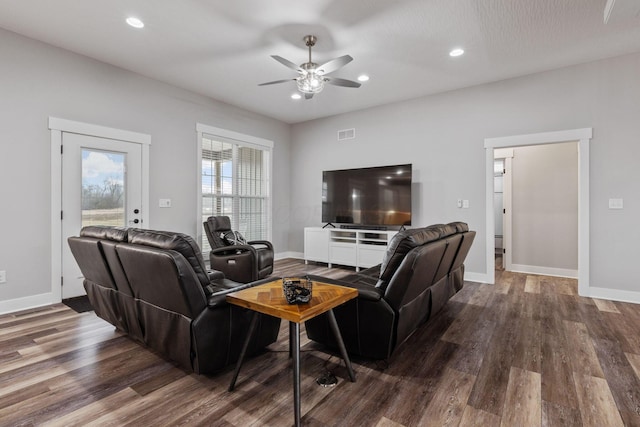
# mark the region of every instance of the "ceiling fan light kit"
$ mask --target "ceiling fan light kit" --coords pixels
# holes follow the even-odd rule
[[[319,75],[314,72],[309,72],[297,78],[296,79],[297,87],[300,92],[305,93],[309,93],[313,94],[321,92],[324,87],[324,79]]]
[[[322,91],[326,82],[327,83],[337,86],[358,88],[362,85],[360,83],[345,79],[328,77],[326,75],[349,63],[354,59],[348,54],[319,65],[312,61],[311,50],[318,39],[312,35],[306,35],[303,40],[304,40],[309,52],[308,62],[304,63],[299,66],[292,62],[276,55],[271,55],[275,60],[299,73],[298,77],[294,79],[287,79],[268,82],[259,84],[259,86],[284,83],[295,79],[298,90],[305,95],[305,99],[311,99],[313,95]]]

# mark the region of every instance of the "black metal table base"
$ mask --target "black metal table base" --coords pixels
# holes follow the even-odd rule
[[[300,402],[301,398],[300,387],[300,324],[295,322],[289,321],[289,344],[290,356],[293,360],[293,383],[294,405],[294,414],[295,426],[301,426],[301,407]],[[339,348],[342,357],[345,363],[350,381],[355,382],[356,378],[334,314],[332,309],[327,312],[329,323]],[[242,347],[228,391],[233,391],[244,359],[250,342],[256,328],[258,312],[254,312],[252,316],[248,332]]]

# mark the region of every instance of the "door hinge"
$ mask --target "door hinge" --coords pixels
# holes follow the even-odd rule
[[[506,209],[503,209],[503,214],[506,214]]]
[[[507,168],[503,169],[503,174],[506,174],[506,169]]]
[[[63,152],[63,145],[61,145],[60,155],[61,154],[62,156]]]
[[[63,220],[63,212],[61,209],[61,212],[60,219]]]
[[[61,283],[60,283],[62,287],[64,285],[63,280],[63,276],[61,276]]]
[[[503,248],[503,254],[506,254],[506,250],[507,249]]]

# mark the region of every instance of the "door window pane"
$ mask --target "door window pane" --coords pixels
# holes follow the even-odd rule
[[[82,226],[95,225],[125,226],[125,211],[124,207],[125,193],[125,154],[88,149],[82,148]]]

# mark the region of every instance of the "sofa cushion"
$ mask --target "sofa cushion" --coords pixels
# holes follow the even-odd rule
[[[397,233],[391,240],[386,251],[381,265],[379,281],[376,287],[385,287],[397,269],[408,252],[414,248],[439,239],[441,238],[442,230],[440,225],[428,227],[407,230]]]
[[[192,267],[203,287],[209,284],[209,276],[200,249],[192,237],[181,233],[151,230],[135,229],[129,229],[128,238],[128,242],[134,244],[138,244],[161,249],[173,250],[182,254]]]
[[[94,225],[92,226],[86,226],[81,229],[80,234],[81,237],[89,237],[98,239],[109,240],[119,242],[123,242],[127,241],[128,229],[126,228],[108,226],[98,225]]]

